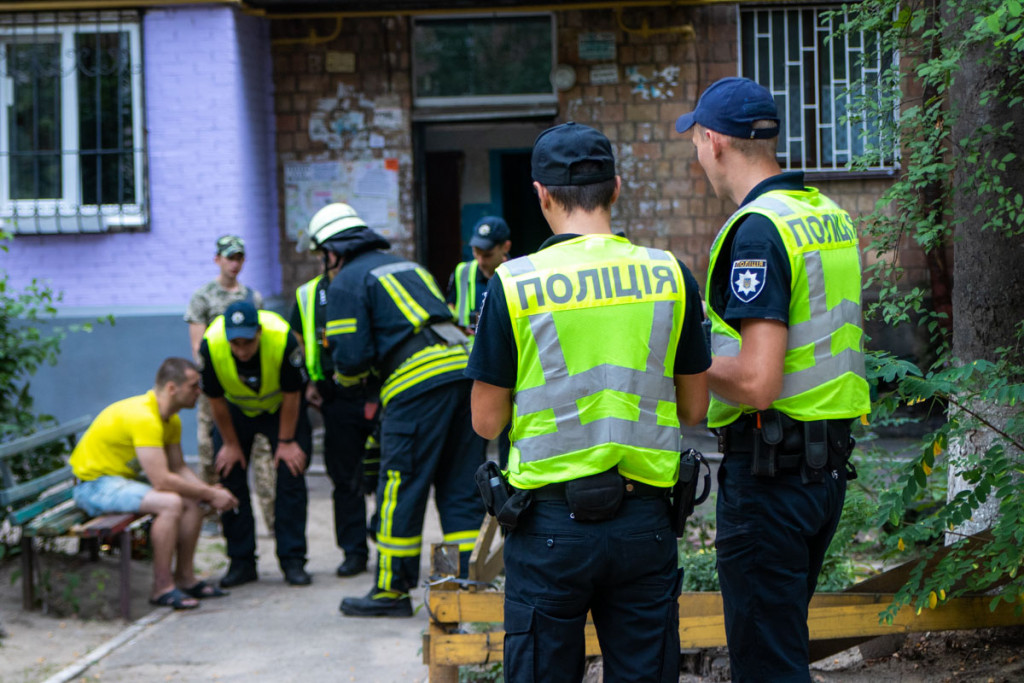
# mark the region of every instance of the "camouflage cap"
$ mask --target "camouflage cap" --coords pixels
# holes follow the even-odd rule
[[[217,239],[217,254],[221,256],[228,257],[238,254],[245,254],[245,248],[244,240],[241,237],[234,235],[224,235]]]

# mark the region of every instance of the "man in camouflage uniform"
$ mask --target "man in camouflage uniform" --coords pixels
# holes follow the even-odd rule
[[[198,289],[191,298],[184,319],[188,324],[193,359],[199,363],[199,347],[209,324],[233,302],[243,300],[250,302],[258,309],[262,308],[263,299],[260,293],[238,281],[238,276],[244,264],[245,246],[242,238],[234,235],[224,235],[217,240],[214,261],[219,267],[219,276]],[[267,528],[273,535],[276,473],[269,442],[261,433],[254,441],[249,460],[253,467],[255,490]],[[197,403],[197,433],[200,477],[210,485],[220,482],[214,467],[214,456],[212,434],[214,423],[209,401],[204,393]]]

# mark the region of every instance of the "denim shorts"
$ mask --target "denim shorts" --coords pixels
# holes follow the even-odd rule
[[[148,484],[118,476],[102,476],[94,480],[79,482],[74,489],[73,495],[76,505],[91,516],[116,512],[138,512],[144,497],[153,488]]]

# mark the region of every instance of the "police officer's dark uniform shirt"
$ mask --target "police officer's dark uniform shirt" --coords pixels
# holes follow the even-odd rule
[[[518,356],[500,275],[496,273],[489,283],[477,330],[477,338],[465,374],[470,378],[497,386],[511,389],[515,387]],[[683,263],[679,262],[684,279],[686,294],[686,304],[683,329],[681,333],[674,366],[674,374],[683,375],[698,374],[708,369],[711,363],[710,353],[701,330],[702,310],[698,285],[690,271]],[[550,237],[541,245],[540,249],[580,236],[573,234],[564,234]]]
[[[287,341],[279,378],[281,391],[286,393],[304,390],[307,378],[302,352],[295,338],[289,334]],[[221,398],[226,394],[216,374],[211,359],[207,340],[203,339],[200,346],[200,357],[202,362],[201,383],[203,393],[212,398]],[[233,357],[241,381],[258,393],[261,380],[260,351],[247,361],[243,362]]]
[[[725,311],[723,319],[738,330],[740,320],[746,318],[776,320],[788,324],[791,274],[790,262],[784,245],[773,223],[762,214],[748,214],[732,229],[732,244],[724,244],[720,253],[729,254],[729,258],[720,258],[712,282],[712,291],[708,292],[708,303],[717,311]],[[742,207],[768,191],[777,190],[804,191],[804,174],[800,172],[786,172],[766,179],[754,187],[743,200]],[[732,263],[740,260],[763,260],[767,263],[762,282],[753,282],[754,291],[737,292],[739,284],[731,281]]]

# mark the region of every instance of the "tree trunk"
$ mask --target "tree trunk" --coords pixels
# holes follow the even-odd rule
[[[1006,235],[1006,228],[989,225],[990,211],[974,211],[992,199],[979,192],[975,166],[967,162],[959,141],[976,135],[986,125],[1000,130],[1008,121],[1013,123],[1009,139],[990,137],[984,140],[979,151],[991,153],[998,160],[1011,151],[1019,156],[998,172],[1004,185],[1010,186],[1015,193],[1024,193],[1024,108],[1019,105],[1011,108],[995,96],[983,102],[982,93],[993,88],[1004,94],[1020,84],[1007,82],[1006,60],[1016,58],[990,44],[976,46],[964,58],[948,95],[951,106],[959,109],[952,130],[956,168],[953,179],[953,216],[957,221],[954,247],[953,332],[953,354],[961,363],[978,359],[997,360],[996,348],[1015,346],[1015,325],[1024,318],[1024,237]],[[979,429],[950,444],[950,462],[949,499],[968,486],[957,475],[957,462],[973,454],[980,458],[993,443],[995,435],[990,429]],[[990,526],[999,502],[991,499],[957,532],[974,533]],[[1010,410],[976,403],[970,409],[998,428],[1004,427]],[[954,24],[950,40],[961,40],[969,23]]]

